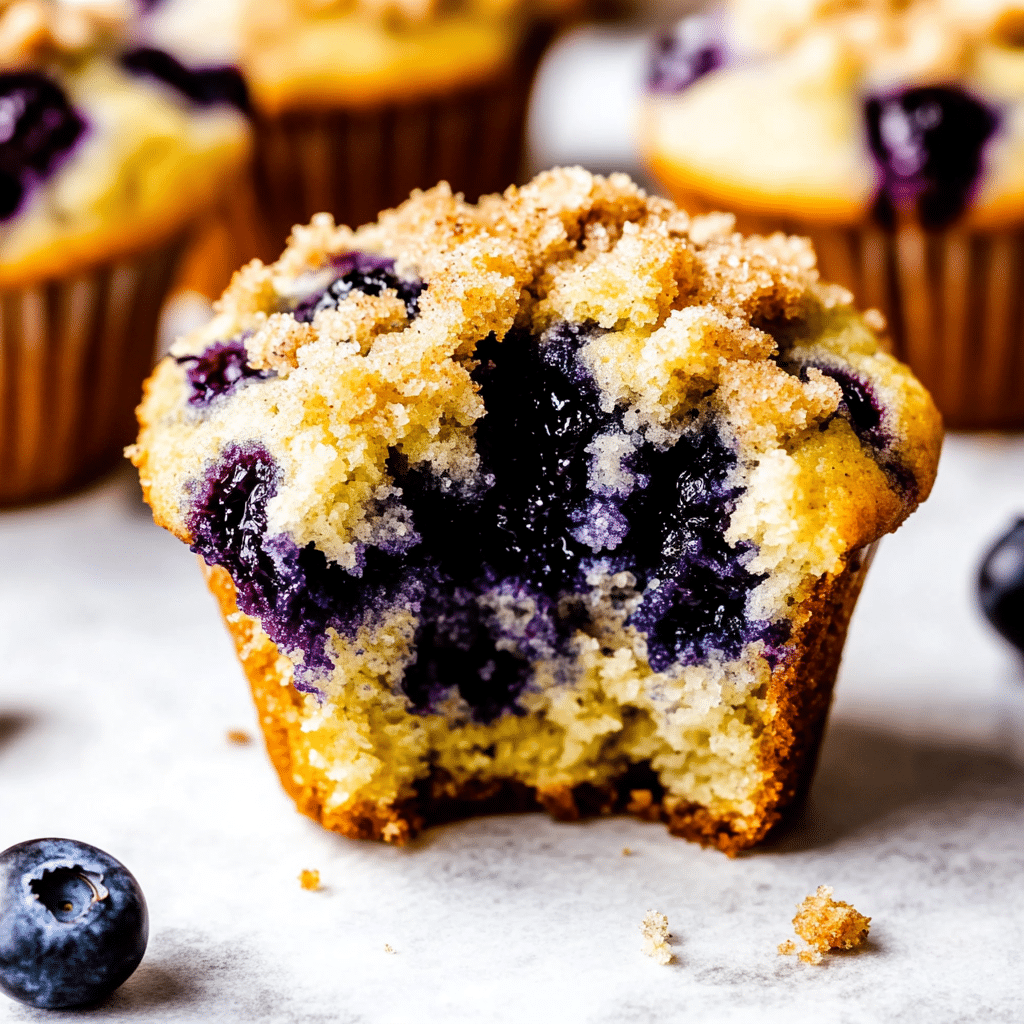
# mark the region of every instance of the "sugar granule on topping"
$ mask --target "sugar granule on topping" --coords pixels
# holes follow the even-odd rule
[[[641,923],[640,928],[643,939],[641,951],[660,964],[665,965],[669,964],[674,958],[668,942],[669,935],[667,915],[652,910],[647,912]]]
[[[807,945],[802,949],[790,939],[778,945],[779,955],[798,955],[801,961],[811,964],[820,964],[824,953],[834,950],[848,950],[863,945],[867,938],[871,919],[861,914],[849,903],[832,900],[832,887],[819,886],[814,894],[807,897],[799,906],[793,923],[796,933]]]
[[[309,891],[316,891],[320,889],[320,874],[318,870],[312,869],[305,869],[299,874],[298,878],[303,889]]]

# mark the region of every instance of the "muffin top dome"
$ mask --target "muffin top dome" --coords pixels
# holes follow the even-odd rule
[[[249,152],[249,128],[238,106],[245,93],[194,76],[166,54],[140,50],[129,43],[130,9],[114,4],[67,4],[30,0],[0,3],[0,285],[9,286],[40,280],[168,241],[220,194],[229,175],[241,167]]]
[[[1018,5],[999,0],[881,0],[856,0],[842,5],[815,0],[733,0],[725,6],[684,21],[658,40],[651,68],[645,116],[647,154],[661,177],[681,190],[703,191],[739,210],[835,223],[857,223],[870,214],[884,225],[910,219],[936,229],[956,221],[982,227],[1024,217],[1024,14]]]
[[[222,52],[231,54],[247,80],[256,109],[274,116],[282,111],[369,107],[436,96],[493,80],[496,74],[513,66],[532,26],[562,20],[582,6],[580,0],[457,0],[443,4],[433,0],[223,0],[211,4],[198,0],[157,0],[143,21],[155,38],[169,40],[176,52],[201,51],[210,47],[196,36],[213,36]]]
[[[271,267],[254,262],[235,275],[211,324],[179,341],[151,378],[139,412],[142,430],[130,453],[158,522],[233,575],[242,609],[256,616],[283,652],[301,652],[296,683],[313,688],[337,637],[352,636],[386,606],[426,608],[418,587],[435,575],[500,590],[510,580],[544,608],[577,595],[634,588],[631,635],[654,672],[697,658],[737,659],[753,643],[762,656],[817,579],[841,572],[851,555],[898,525],[931,489],[942,429],[924,388],[879,344],[879,317],[861,318],[844,290],[818,282],[813,250],[803,239],[742,237],[725,214],[693,219],[667,201],[647,196],[625,176],[597,177],[577,168],[552,171],[471,207],[441,184],[354,232],[321,214],[295,231],[282,258]]]

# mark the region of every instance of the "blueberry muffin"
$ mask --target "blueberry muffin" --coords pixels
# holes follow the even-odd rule
[[[161,38],[186,37],[215,12],[214,37],[222,38],[231,19],[236,27],[235,58],[250,88],[257,139],[255,182],[270,249],[257,255],[271,259],[280,251],[292,227],[324,209],[350,225],[375,220],[378,210],[401,203],[413,188],[426,188],[443,179],[471,200],[519,179],[527,97],[540,54],[555,27],[568,19],[584,0],[453,0],[447,3],[400,0],[387,4],[363,0],[217,0],[211,5],[192,0],[158,0],[147,19]]]
[[[184,231],[210,205],[249,158],[249,130],[242,114],[216,89],[125,45],[126,21],[104,5],[44,3],[40,0],[0,1],[0,338],[0,406],[0,505],[54,494],[112,463],[134,432],[133,410],[140,383],[152,367],[156,318]]]
[[[1019,299],[1024,283],[1024,12],[1009,2],[969,3],[964,0],[857,0],[843,4],[736,0],[685,21],[656,41],[644,113],[643,144],[650,169],[676,200],[692,209],[733,209],[745,229],[795,231],[812,236],[824,273],[887,315],[898,355],[910,362],[951,424],[968,427],[1024,427],[1024,391],[1017,385],[1024,370],[1024,313]]]
[[[625,810],[732,853],[760,840],[808,786],[848,621],[872,545],[928,496],[942,432],[932,401],[907,368],[888,355],[843,288],[819,283],[812,249],[802,238],[742,237],[726,215],[691,218],[668,201],[649,197],[623,175],[600,178],[578,168],[557,170],[469,206],[442,184],[354,232],[322,214],[296,230],[277,264],[250,264],[236,275],[210,325],[180,341],[147,382],[133,458],[156,519],[199,554],[253,689],[272,760],[301,810],[345,835],[403,842],[425,823],[488,810],[542,806],[558,818]]]

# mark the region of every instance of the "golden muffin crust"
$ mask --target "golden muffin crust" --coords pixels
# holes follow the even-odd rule
[[[572,369],[609,422],[580,453],[591,493],[622,496],[644,488],[633,453],[710,444],[728,512],[717,541],[745,572],[744,621],[760,623],[758,636],[666,659],[636,622],[661,585],[600,553],[615,548],[596,514],[574,529],[584,578],[552,595],[493,579],[472,599],[503,651],[529,663],[529,678],[510,709],[483,716],[457,686],[419,705],[402,688],[424,648],[422,595],[383,599],[357,623],[340,622],[297,642],[256,599],[244,570],[213,565],[207,573],[254,692],[272,760],[301,810],[344,834],[403,842],[425,823],[487,808],[542,806],[560,819],[623,809],[731,853],[759,841],[808,785],[850,614],[866,567],[865,548],[901,522],[931,490],[942,436],[937,412],[908,369],[888,355],[845,291],[818,282],[812,248],[802,239],[735,235],[727,215],[693,218],[619,175],[603,178],[573,167],[544,173],[526,186],[468,205],[441,184],[355,232],[322,215],[295,232],[277,264],[252,263],[237,273],[210,324],[179,342],[147,382],[138,443],[129,451],[156,519],[211,562],[224,561],[204,539],[221,527],[205,496],[248,475],[254,458],[273,469],[275,483],[244,502],[261,519],[252,540],[266,552],[304,551],[347,579],[361,579],[368,551],[414,552],[425,524],[410,510],[412,472],[472,501],[495,486],[490,455],[477,444],[489,411],[481,376],[512,353],[575,341]],[[388,278],[329,292],[359,262]],[[559,621],[564,641],[536,640],[541,624]],[[278,554],[281,573],[296,556]]]

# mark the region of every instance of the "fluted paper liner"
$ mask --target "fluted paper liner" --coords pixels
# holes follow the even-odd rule
[[[459,90],[443,96],[358,110],[290,111],[274,117],[256,116],[256,188],[267,230],[265,258],[276,258],[293,226],[324,210],[333,214],[337,222],[355,226],[376,220],[380,211],[400,204],[414,188],[428,189],[443,179],[472,202],[487,193],[500,192],[520,180],[527,103],[532,80],[549,30],[532,37],[517,60],[487,84]]]
[[[176,241],[154,252],[99,265],[73,276],[0,291],[0,506],[50,497],[85,481],[115,462],[135,434],[134,409],[140,398],[142,382],[153,365],[157,320],[181,244]]]

